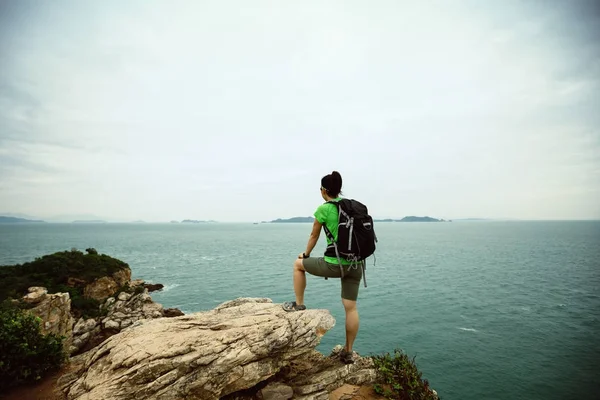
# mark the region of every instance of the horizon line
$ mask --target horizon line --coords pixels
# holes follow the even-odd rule
[[[93,225],[106,224],[167,224],[171,225],[182,224],[192,225],[207,224],[257,224],[272,223],[278,219],[268,220],[239,220],[231,221],[183,219],[185,220],[126,220],[128,221],[109,219],[98,219],[62,221],[47,221],[43,219],[30,220],[25,218],[7,216],[0,214],[0,217],[14,218],[23,219],[31,222],[15,222],[14,224],[87,224]],[[491,217],[469,217],[467,218],[456,218],[440,219],[440,222],[492,222],[496,221],[509,222],[511,221],[518,222],[569,221],[600,221],[600,217],[576,218],[524,218],[502,217],[497,218]],[[389,223],[400,222],[400,218],[373,218],[374,222]],[[288,224],[307,224],[310,222],[285,222]],[[197,222],[182,222],[187,220],[190,221],[199,221]],[[285,220],[289,218],[277,218]]]

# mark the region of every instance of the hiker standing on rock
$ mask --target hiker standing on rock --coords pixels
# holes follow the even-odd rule
[[[296,300],[284,303],[283,308],[287,311],[298,311],[305,310],[304,293],[306,286],[306,272],[316,276],[341,279],[341,297],[345,312],[346,343],[340,354],[341,360],[345,363],[353,363],[353,346],[359,327],[359,317],[357,309],[357,298],[361,280],[364,275],[365,259],[374,252],[376,239],[373,227],[373,222],[365,206],[357,201],[341,198],[342,178],[338,171],[334,171],[321,179],[320,193],[325,202],[318,207],[314,214],[315,219],[305,251],[299,255],[293,266],[293,281]],[[311,257],[311,253],[319,240],[321,229],[325,231],[327,239],[327,248],[323,257]]]

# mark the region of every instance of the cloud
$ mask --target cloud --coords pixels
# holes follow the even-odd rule
[[[316,188],[321,177],[335,168],[343,173],[347,195],[365,199],[377,215],[429,214],[449,218],[476,216],[532,218],[600,218],[599,131],[600,56],[597,8],[593,2],[475,2],[402,4],[379,1],[376,6],[358,2],[236,3],[178,1],[176,6],[162,2],[38,3],[3,3],[0,14],[0,172],[2,179],[1,208],[31,214],[91,213],[127,219],[165,220],[188,218],[250,220],[309,214],[320,201]],[[41,204],[41,195],[54,200]]]

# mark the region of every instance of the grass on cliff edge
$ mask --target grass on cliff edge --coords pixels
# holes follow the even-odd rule
[[[410,358],[406,353],[399,349],[395,349],[394,354],[386,353],[379,355],[372,356],[373,361],[377,371],[377,381],[374,385],[374,389],[376,393],[390,399],[413,400],[438,400],[439,398],[429,386],[428,380],[422,378],[422,372],[418,370],[414,357]]]
[[[130,268],[127,263],[104,254],[99,254],[95,249],[91,248],[84,253],[75,249],[38,257],[34,261],[16,265],[0,266],[0,302],[10,298],[19,299],[26,294],[29,287],[36,286],[47,287],[48,293],[69,292],[71,299],[73,312],[77,315],[95,316],[98,312],[98,302],[92,299],[83,298],[83,290],[86,284],[93,282],[97,278],[111,275],[121,270]]]

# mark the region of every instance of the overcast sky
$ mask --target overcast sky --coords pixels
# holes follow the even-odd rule
[[[311,214],[322,201],[319,194],[320,178],[335,169],[343,175],[345,195],[365,202],[374,217],[426,215],[442,218],[480,217],[540,219],[600,218],[600,8],[595,1],[246,1],[11,1],[0,1],[0,212],[22,213],[45,218],[55,215],[91,214],[114,220],[165,221],[184,218],[249,221]]]

